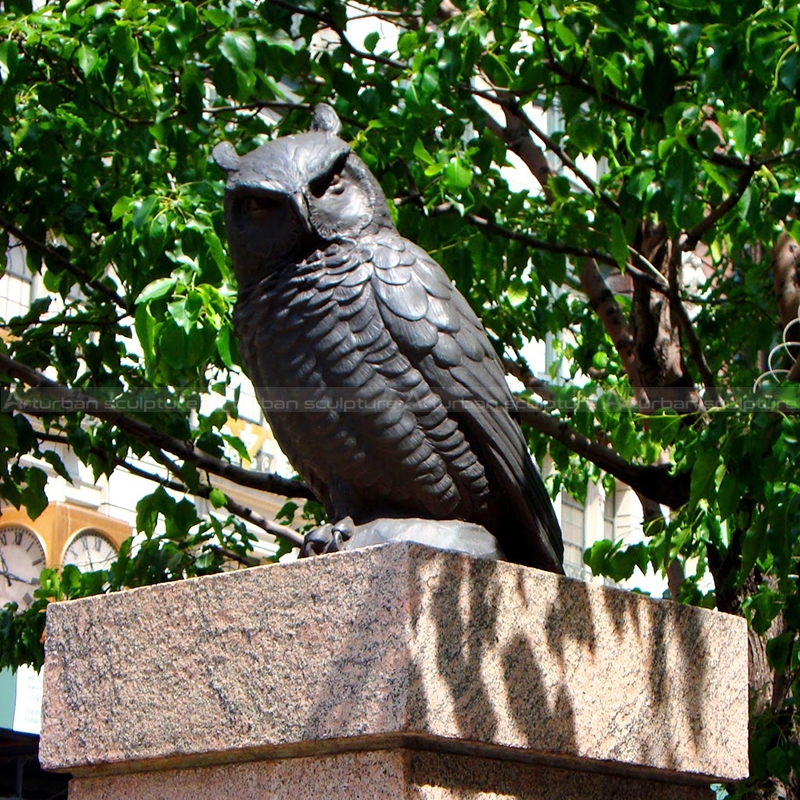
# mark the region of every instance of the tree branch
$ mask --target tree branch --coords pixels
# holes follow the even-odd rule
[[[686,339],[692,359],[697,367],[706,390],[705,400],[707,405],[719,406],[721,402],[715,376],[705,357],[702,346],[695,330],[693,322],[683,302],[679,301],[673,304],[678,321],[680,329]]]
[[[758,163],[750,163],[742,172],[737,183],[736,190],[705,216],[702,221],[686,232],[680,248],[685,252],[694,250],[704,234],[710,230],[721,218],[736,206],[750,183],[758,167]]]
[[[609,254],[595,249],[586,249],[573,245],[550,242],[539,239],[523,232],[509,229],[476,214],[468,213],[461,215],[463,219],[472,225],[509,240],[521,243],[532,249],[572,256],[579,258],[593,258],[603,263],[616,267],[618,262]],[[452,203],[446,203],[431,208],[428,213],[431,217],[449,213],[459,213]]]
[[[598,315],[618,352],[640,405],[647,407],[648,401],[639,370],[635,350],[635,342],[620,306],[597,265],[598,260],[617,266],[615,259],[598,252],[581,250],[577,255],[583,259],[579,275],[581,286],[588,298],[591,306]],[[511,103],[501,98],[493,98],[488,92],[479,94],[496,102],[507,111],[506,116],[515,127],[507,136],[518,140],[516,120],[527,127],[532,124],[515,102]],[[525,234],[510,232],[506,234],[505,229],[498,228],[492,232],[525,242],[533,248],[541,243]],[[465,215],[465,219],[476,225],[492,230],[491,223],[473,215]],[[538,180],[547,180],[553,171],[549,168],[533,171]],[[660,291],[664,291],[664,283],[649,277],[648,282]],[[569,253],[573,248],[569,245],[559,245],[557,252]],[[534,164],[539,165],[538,155]],[[539,249],[554,249],[550,246]],[[533,154],[529,154],[528,158],[533,158]],[[639,273],[643,279],[645,273]],[[548,184],[542,183],[544,189]]]
[[[583,290],[586,294],[590,305],[600,318],[619,355],[627,374],[639,405],[643,407],[649,407],[649,400],[642,381],[635,349],[635,339],[631,333],[623,312],[613,293],[601,273],[594,258],[585,258],[581,264],[579,279]]]
[[[462,219],[473,226],[510,240],[518,242],[533,249],[562,254],[579,258],[590,258],[596,261],[618,269],[618,263],[611,254],[597,249],[586,249],[573,245],[550,242],[539,239],[523,232],[509,229],[493,221],[472,213],[462,214],[453,203],[446,202],[425,210],[430,217],[451,213],[458,213]],[[629,255],[641,268],[628,264],[625,269],[637,280],[645,282],[654,290],[671,298],[671,293],[666,280],[647,259],[633,248],[629,247]],[[421,194],[412,194],[392,199],[396,207],[413,203],[424,209]]]
[[[505,357],[501,360],[507,372],[518,380],[529,390],[539,395],[547,402],[552,402],[556,399],[552,386],[546,382],[541,380],[535,376],[530,367],[523,359],[520,353],[516,353],[516,359]]]
[[[213,116],[217,114],[251,110],[259,110],[266,108],[282,111],[300,110],[310,112],[313,110],[313,105],[308,103],[295,103],[283,101],[257,101],[255,102],[245,103],[238,105],[228,105],[207,107],[203,109],[203,113]]]
[[[228,494],[223,492],[225,500],[224,507],[231,513],[250,522],[270,534],[287,541],[293,546],[301,547],[303,543],[303,536],[292,529],[266,518],[257,512],[233,499]],[[201,482],[195,491],[186,486],[181,476],[180,468],[161,451],[157,450],[153,454],[157,461],[163,465],[177,480],[180,491],[208,499],[215,488],[211,483]]]
[[[285,479],[277,475],[247,470],[211,456],[196,448],[193,443],[177,439],[137,419],[107,406],[79,391],[65,387],[49,379],[41,373],[0,353],[0,370],[31,387],[48,389],[52,397],[99,419],[106,420],[143,443],[166,451],[206,472],[226,478],[239,485],[288,497],[315,499],[313,493],[305,484]],[[21,410],[33,413],[23,405]]]
[[[338,36],[343,46],[353,55],[361,59],[370,61],[402,70],[407,68],[406,64],[386,57],[358,49],[351,43],[343,29],[337,25],[331,15],[303,7],[297,6],[284,0],[271,0],[272,4],[301,15],[315,20],[331,30]]]
[[[704,400],[707,405],[720,406],[720,399],[715,376],[707,361],[692,320],[685,305],[680,296],[680,282],[681,260],[682,250],[676,239],[672,241],[668,266],[668,280],[670,288],[671,309],[677,318],[679,328],[689,347],[690,354],[700,374],[706,393]]]
[[[284,112],[298,110],[309,112],[313,111],[314,105],[309,103],[297,103],[285,101],[258,101],[237,105],[214,106],[204,108],[202,113],[212,116],[225,113],[236,113],[244,111],[259,111],[266,108]],[[339,114],[340,119],[353,127],[364,128],[364,123],[355,117]]]
[[[638,117],[642,117],[647,113],[644,109],[606,92],[598,92],[596,88],[576,74],[567,71],[557,62],[547,27],[547,23],[542,6],[538,6],[538,14],[542,28],[542,35],[548,57],[548,60],[543,62],[549,70],[563,79],[571,86],[581,89],[592,96]]]
[[[522,122],[528,130],[552,152],[556,155],[563,165],[576,175],[592,194],[617,215],[621,214],[619,205],[610,197],[600,190],[596,182],[583,172],[552,138],[543,132],[530,118],[519,105],[517,101],[509,101],[498,94],[498,98],[505,101],[502,105],[507,118],[512,115]]]
[[[528,130],[520,120],[504,108],[504,113],[506,117],[506,126],[500,125],[491,115],[486,114],[487,127],[499,138],[504,141],[508,146],[523,162],[541,186],[545,197],[548,203],[552,203],[553,199],[552,192],[548,184],[549,178],[555,174],[544,153],[532,140]]]
[[[13,236],[28,248],[36,251],[65,269],[79,281],[103,295],[117,306],[127,311],[131,310],[128,302],[109,287],[97,280],[93,280],[85,270],[75,264],[56,250],[26,234],[23,230],[0,215],[0,226],[8,233]]]
[[[517,400],[517,410],[523,422],[535,430],[559,442],[580,456],[590,461],[607,473],[612,475],[636,491],[656,502],[676,509],[689,501],[690,474],[672,475],[670,465],[638,465],[627,462],[612,450],[592,440],[569,427],[565,421],[560,420],[522,400]]]
[[[207,483],[201,483],[196,490],[190,489],[180,478],[179,468],[167,459],[163,460],[153,453],[154,457],[159,461],[171,472],[177,476],[178,480],[172,480],[144,470],[119,457],[114,458],[115,464],[134,475],[178,492],[208,499],[215,487]],[[230,513],[247,521],[276,537],[285,539],[293,546],[302,546],[303,536],[292,529],[275,522],[230,498],[227,494],[223,493],[225,498],[224,506]],[[69,439],[65,436],[36,430],[35,435],[39,441],[57,444],[70,447]],[[102,458],[107,458],[108,454],[99,448],[92,446],[91,451]],[[241,557],[227,552],[228,556],[241,561]],[[247,564],[252,567],[257,564]]]

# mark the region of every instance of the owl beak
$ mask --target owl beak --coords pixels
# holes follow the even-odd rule
[[[308,204],[304,194],[302,191],[296,191],[291,198],[299,219],[300,219],[305,229],[306,233],[313,233]]]

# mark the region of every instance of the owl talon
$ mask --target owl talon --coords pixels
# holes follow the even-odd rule
[[[339,551],[343,549],[346,542],[351,539],[355,531],[355,526],[351,517],[346,517],[333,524],[328,523],[312,530],[305,535],[304,542],[300,553],[301,557],[306,557]]]

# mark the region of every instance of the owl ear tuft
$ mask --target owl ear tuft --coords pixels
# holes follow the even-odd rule
[[[238,168],[239,158],[233,145],[228,141],[223,141],[216,145],[212,152],[212,156],[218,166],[226,172],[233,172]]]
[[[341,131],[341,123],[339,118],[334,109],[328,104],[321,103],[315,106],[310,130],[313,131],[329,133],[336,136]]]

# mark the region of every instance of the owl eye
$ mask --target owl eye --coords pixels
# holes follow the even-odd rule
[[[309,187],[312,193],[315,197],[320,198],[326,194],[330,188],[334,187],[340,180],[340,176],[333,173],[329,173],[313,180],[309,183]]]
[[[345,189],[345,184],[342,177],[342,173],[347,157],[347,153],[336,161],[332,167],[324,174],[310,181],[309,186],[312,193],[315,197],[320,198],[329,192],[339,195],[343,193]]]
[[[336,175],[330,184],[328,188],[328,192],[339,195],[345,191],[345,185],[341,175]]]
[[[263,219],[270,215],[275,210],[277,203],[273,200],[251,195],[244,197],[241,201],[240,208],[243,213],[252,218]]]

